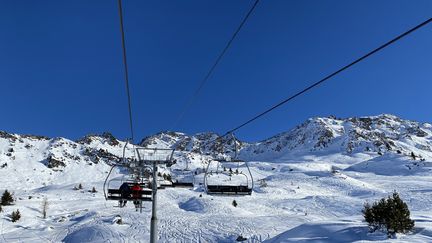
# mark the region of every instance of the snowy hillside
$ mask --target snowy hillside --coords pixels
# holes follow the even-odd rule
[[[247,238],[246,242],[339,242],[388,240],[384,233],[369,233],[360,213],[363,203],[375,201],[397,190],[407,203],[416,222],[415,232],[407,235],[399,235],[392,241],[413,242],[432,242],[432,124],[403,120],[390,114],[370,117],[339,119],[334,117],[312,118],[291,130],[257,143],[249,143],[225,137],[222,141],[223,152],[233,156],[237,142],[240,158],[249,161],[255,184],[252,196],[207,196],[203,191],[203,170],[211,160],[211,155],[222,152],[216,141],[217,134],[209,132],[192,135],[176,132],[163,132],[143,139],[139,145],[149,147],[175,148],[176,163],[171,170],[161,168],[162,173],[171,173],[174,179],[192,178],[195,188],[167,188],[159,191],[159,242],[233,242],[240,236]],[[65,138],[49,138],[41,136],[22,135],[0,132],[0,194],[6,189],[14,193],[17,202],[11,206],[4,206],[0,216],[0,242],[148,242],[151,203],[146,201],[143,214],[136,213],[131,204],[126,208],[116,208],[117,202],[105,201],[102,190],[103,184],[111,165],[121,160],[125,143],[106,133],[99,135],[89,135],[77,141],[72,141]],[[40,206],[43,198],[48,198],[50,205],[47,219],[42,219]],[[17,208],[22,212],[22,219],[15,223],[10,222],[9,214]],[[130,160],[133,156],[133,145],[128,145],[126,155]],[[119,214],[125,223],[120,226],[114,222]],[[124,170],[115,170],[114,177],[122,178]],[[237,169],[246,171],[242,163]],[[83,189],[73,189],[82,183]],[[233,207],[233,199],[239,204]],[[93,186],[98,192],[92,192]]]
[[[267,158],[271,157],[276,158],[286,154],[303,153],[311,153],[323,151],[327,153],[335,152],[347,154],[352,154],[366,152],[374,152],[382,154],[389,152],[410,155],[412,151],[421,158],[431,158],[432,146],[432,125],[427,123],[421,124],[417,122],[403,120],[395,116],[386,114],[378,116],[342,119],[338,119],[334,117],[322,118],[313,118],[302,124],[289,132],[283,133],[261,142],[247,147],[243,153],[245,157],[262,158]]]
[[[412,152],[421,159],[432,159],[432,125],[427,123],[420,123],[401,119],[393,115],[383,114],[385,115],[367,117],[340,119],[334,117],[320,118],[312,118],[304,123],[289,131],[257,143],[249,143],[237,140],[240,158],[251,160],[273,160],[285,157],[313,154],[320,154],[339,153],[350,156],[359,153],[363,153],[381,155],[387,153],[396,153],[410,156]],[[180,151],[207,154],[213,154],[217,153],[215,146],[217,134],[213,133],[201,133],[191,136],[176,132],[164,132],[142,139],[141,146],[172,148]],[[224,152],[233,155],[234,151],[234,142],[231,137],[223,138]]]

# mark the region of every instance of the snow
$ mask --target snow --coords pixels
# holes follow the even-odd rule
[[[178,163],[171,169],[160,168],[161,173],[172,173],[174,180],[194,182],[195,188],[166,188],[158,191],[159,242],[234,242],[240,235],[247,238],[247,242],[355,242],[383,241],[398,242],[432,242],[432,152],[426,148],[432,145],[431,125],[406,121],[390,115],[373,116],[370,129],[355,121],[330,118],[314,118],[292,130],[259,143],[242,143],[240,154],[247,159],[255,182],[254,193],[250,196],[213,196],[205,194],[203,186],[203,169],[207,166],[210,157],[192,151],[214,137],[214,134],[200,134],[192,138],[182,133],[160,134],[145,140],[157,148],[159,141],[166,148],[171,148],[179,143],[185,143],[185,150],[174,153]],[[125,208],[119,208],[116,201],[105,201],[103,194],[103,184],[114,158],[101,152],[106,151],[115,156],[122,157],[124,142],[114,143],[107,136],[90,136],[88,142],[76,142],[63,138],[46,139],[26,137],[14,134],[15,139],[0,137],[0,165],[7,163],[0,171],[0,192],[6,189],[13,192],[17,200],[13,206],[4,206],[0,216],[0,242],[149,242],[151,202],[144,202],[143,213],[136,212],[130,201]],[[400,234],[389,240],[386,234],[378,232],[370,233],[361,215],[361,210],[365,202],[372,202],[389,195],[396,190],[408,205],[415,224],[414,232],[406,235]],[[242,183],[243,178],[219,173],[210,175],[209,180]],[[47,168],[47,159],[49,155],[63,161],[66,165],[53,168]],[[45,196],[49,201],[48,218],[42,219],[41,204]],[[9,214],[18,208],[23,216],[16,224],[10,221]],[[126,170],[116,169],[111,177],[121,181]],[[384,144],[374,146],[375,141],[393,142],[391,150],[386,150]],[[129,158],[134,154],[130,144],[125,152]],[[411,151],[422,158],[414,160],[409,156]],[[416,136],[420,127],[427,135]],[[246,168],[242,165],[238,169],[248,175]],[[358,137],[352,135],[352,131],[366,135]],[[80,182],[84,188],[80,190],[74,189]],[[211,151],[211,145],[205,145],[204,151]],[[238,203],[237,208],[232,205],[233,199]],[[93,186],[99,192],[91,193]],[[123,224],[115,223],[121,217]],[[334,134],[329,138],[327,130]],[[387,134],[383,138],[376,134]],[[272,150],[280,146],[280,151]]]

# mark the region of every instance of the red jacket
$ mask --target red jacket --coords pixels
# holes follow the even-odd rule
[[[131,188],[132,192],[134,198],[139,198],[141,196],[139,192],[141,191],[141,187],[137,184],[136,184]]]

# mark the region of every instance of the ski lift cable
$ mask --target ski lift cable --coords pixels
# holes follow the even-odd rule
[[[254,4],[252,6],[249,10],[248,12],[234,33],[231,38],[227,43],[222,51],[217,58],[214,63],[209,70],[206,75],[201,81],[198,86],[198,87],[193,94],[185,104],[182,109],[177,119],[176,119],[172,129],[173,130],[175,129],[182,119],[187,111],[189,110],[197,98],[199,94],[208,80],[227,51],[230,47],[236,37],[256,7],[259,2],[259,0],[255,0]]]
[[[251,123],[264,116],[283,105],[297,97],[305,93],[321,84],[335,76],[367,58],[389,46],[393,44],[401,39],[406,36],[410,34],[432,22],[432,18],[429,18],[421,23],[399,35],[369,52],[346,65],[334,72],[326,76],[320,80],[307,87],[293,95],[283,100],[264,111],[255,116],[243,123],[237,126],[223,134],[212,140],[205,143],[205,145],[209,144],[225,137],[229,135]]]
[[[412,28],[380,46],[357,59],[346,65],[334,72],[326,76],[320,80],[307,87],[293,95],[285,99],[274,105],[268,109],[262,112],[250,119],[234,128],[226,132],[222,137],[224,137],[236,131],[253,122],[259,118],[267,114],[290,101],[314,88],[328,80],[358,63],[389,46],[393,44],[404,37],[425,26],[431,22],[432,22],[432,18],[430,18],[425,21]]]
[[[123,62],[124,70],[124,74],[126,89],[128,103],[129,121],[130,131],[132,143],[133,145],[134,137],[133,121],[132,117],[131,98],[129,84],[129,80],[128,69],[127,60],[126,49],[125,38],[123,20],[123,13],[121,0],[118,0],[118,7],[120,23],[120,28],[122,44]]]

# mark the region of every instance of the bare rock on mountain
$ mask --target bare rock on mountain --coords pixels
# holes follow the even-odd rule
[[[64,162],[59,159],[55,158],[51,155],[47,158],[47,167],[52,169],[60,167],[64,167],[67,165]]]

